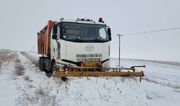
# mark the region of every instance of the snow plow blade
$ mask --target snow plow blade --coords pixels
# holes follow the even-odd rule
[[[119,71],[115,72],[100,72],[98,71],[90,72],[76,71],[78,72],[74,71],[68,71],[70,72],[66,71],[68,72],[62,71],[55,71],[54,73],[54,77],[69,77],[67,76],[72,77],[107,77],[105,76],[109,77],[107,76],[112,77],[143,77],[144,75],[143,71],[139,72],[128,72],[130,71],[126,72],[117,72]]]
[[[133,66],[130,68],[106,68],[84,67],[69,66],[65,66],[63,70],[65,71],[57,70],[59,71],[54,71],[53,76],[56,77],[62,77],[60,78],[65,77],[139,77],[141,82],[141,77],[145,76],[144,75],[144,72],[142,71],[137,72],[135,71],[135,67],[146,67],[144,66]]]

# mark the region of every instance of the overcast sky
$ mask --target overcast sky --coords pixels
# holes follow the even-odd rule
[[[84,18],[82,17],[98,20],[99,17],[103,17],[105,22],[112,28],[111,55],[113,57],[118,57],[118,40],[117,33],[124,34],[138,32],[150,31],[153,30],[180,27],[180,0],[0,0],[0,48],[4,48],[8,49],[28,51],[37,50],[37,43],[36,34],[40,29],[46,25],[49,19],[58,20],[62,17],[69,19]],[[180,30],[174,30],[172,31],[168,31],[152,33],[147,34],[127,35],[122,37],[121,41],[121,57],[126,58],[150,59],[157,60],[180,61]]]

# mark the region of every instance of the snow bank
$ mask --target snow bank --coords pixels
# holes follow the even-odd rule
[[[49,93],[51,96],[56,98],[55,100],[56,104],[61,105],[68,105],[72,106],[76,105],[81,106],[99,106],[103,105],[104,106],[108,106],[112,105],[115,106],[119,105],[124,106],[145,106],[146,104],[146,97],[139,84],[135,79],[119,78],[70,78],[68,82],[64,82],[59,79],[55,78],[50,78],[41,84],[41,88],[45,88],[43,92]]]
[[[15,97],[16,98],[18,93],[17,89],[16,82],[13,78],[14,78],[14,73],[13,75],[14,66],[13,68],[14,64],[12,63],[4,63],[0,70],[0,104],[3,106],[14,106],[15,101]],[[8,67],[4,67],[7,65],[8,65]]]
[[[19,98],[20,104],[25,104],[38,105],[36,106],[42,105],[51,106],[53,105],[58,106],[62,105],[69,106],[97,106],[102,105],[107,106],[112,105],[133,106],[143,106],[147,105],[146,102],[146,97],[144,92],[141,88],[140,84],[139,79],[127,78],[85,78],[82,77],[80,78],[71,78],[66,82],[63,81],[59,78],[52,78],[54,77],[49,78],[45,76],[45,73],[38,70],[37,67],[33,67],[30,65],[25,66],[27,67],[28,67],[26,73],[25,71],[25,76],[28,76],[28,81],[22,81],[22,82],[18,84],[23,92]],[[22,55],[18,57],[24,60],[25,65],[28,61],[29,60],[25,59]]]
[[[16,81],[14,75],[15,77],[15,65],[17,65],[13,62],[17,59],[17,56],[15,52],[8,50],[4,49],[0,49],[0,104],[3,106],[14,106],[15,100],[18,96],[17,94],[18,94],[17,86],[16,85]]]
[[[112,105],[117,106],[115,105],[128,106],[143,106],[147,105],[146,96],[140,85],[139,79],[133,78],[109,78],[111,77],[104,78],[101,77],[97,78],[90,77],[92,78],[74,78],[70,77],[68,81],[64,82],[59,78],[52,78],[54,77],[48,78],[44,72],[40,71],[36,65],[39,56],[31,53],[26,54],[22,52],[12,52],[16,54],[15,55],[11,60],[7,61],[7,64],[3,63],[1,68],[0,79],[0,97],[1,97],[0,101],[1,105],[8,106],[39,106],[59,106],[63,105],[67,106],[97,106],[101,105],[106,106]],[[20,67],[22,68],[16,68],[16,66]]]

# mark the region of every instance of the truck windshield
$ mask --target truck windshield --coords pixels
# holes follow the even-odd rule
[[[106,27],[105,25],[91,24],[69,23],[62,23],[61,26],[61,39],[68,40],[66,41],[82,42],[105,42],[109,41],[109,38],[107,34]]]

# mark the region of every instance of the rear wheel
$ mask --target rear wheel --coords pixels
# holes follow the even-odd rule
[[[41,71],[45,71],[45,68],[44,57],[40,57],[39,60],[39,68]]]

